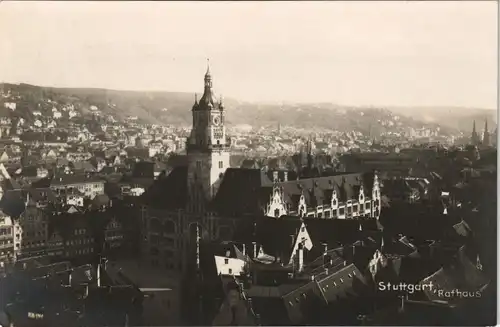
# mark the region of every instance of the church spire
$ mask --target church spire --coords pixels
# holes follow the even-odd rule
[[[471,140],[472,145],[478,145],[479,141],[479,136],[476,130],[476,123],[474,119],[473,124],[473,129],[472,133]]]
[[[195,105],[198,105],[198,96],[196,92],[195,95]]]
[[[309,171],[310,174],[311,172],[313,167],[313,163],[312,142],[312,138],[310,135],[309,138],[307,142],[307,167]]]
[[[488,128],[488,121],[486,117],[485,123],[483,137],[483,145],[485,146],[489,146],[490,140]]]

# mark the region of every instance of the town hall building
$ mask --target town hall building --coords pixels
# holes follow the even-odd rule
[[[267,216],[271,219],[286,219],[291,216],[324,219],[377,219],[380,214],[381,200],[379,181],[375,173],[338,173],[327,176],[310,176],[304,179],[288,180],[288,174],[275,175],[272,181],[262,170],[230,167],[230,139],[226,132],[225,119],[225,108],[222,97],[217,97],[213,89],[213,79],[209,67],[204,78],[204,92],[200,99],[196,96],[192,110],[192,129],[187,142],[187,165],[176,168],[166,176],[158,179],[141,197],[143,201],[141,212],[143,240],[141,247],[143,262],[154,268],[180,272],[185,270],[189,261],[186,254],[195,240],[230,240],[237,225],[244,220]]]

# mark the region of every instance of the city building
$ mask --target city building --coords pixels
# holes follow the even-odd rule
[[[13,219],[0,210],[0,272],[6,263],[14,262],[15,258],[15,254],[14,247],[15,241],[14,237],[15,231],[15,224]]]
[[[88,174],[65,174],[49,178],[43,179],[32,185],[35,187],[49,187],[55,194],[60,195],[65,194],[66,192],[75,190],[82,194],[86,197],[92,199],[98,195],[104,194],[104,187],[105,181],[99,177],[94,175]]]

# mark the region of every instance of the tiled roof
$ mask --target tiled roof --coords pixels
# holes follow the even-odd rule
[[[76,184],[93,183],[97,183],[99,182],[104,183],[104,180],[100,178],[101,177],[95,175],[79,174],[66,174],[54,177],[51,181],[51,186],[54,185],[69,185]]]
[[[145,204],[155,208],[168,209],[172,210],[179,209],[183,209],[186,207],[188,196],[187,180],[188,166],[181,166],[173,169],[171,173],[165,177],[157,180],[146,191],[141,197]]]
[[[348,173],[344,174],[336,174],[332,176],[294,180],[277,183],[284,188],[285,198],[288,203],[295,205],[294,198],[303,194],[308,206],[316,206],[330,203],[333,190],[337,191],[337,196],[339,197],[339,201],[344,202],[350,199],[358,199],[359,189],[362,184],[363,186],[365,195],[370,197],[373,184],[373,174],[365,173],[366,174],[356,173]]]
[[[255,169],[228,168],[225,173],[217,193],[211,205],[213,210],[221,214],[263,214],[263,207],[267,202],[262,203],[262,198],[261,187],[272,186],[272,183],[262,171]]]
[[[364,220],[342,219],[329,219],[307,218],[304,219],[305,224],[313,243],[314,247],[318,247],[323,252],[323,243],[327,244],[329,248],[335,248],[341,245],[345,245],[353,243],[359,239],[368,231],[377,231],[376,219]],[[360,224],[364,232],[360,232]]]
[[[350,264],[330,275],[322,279],[317,281],[318,287],[322,290],[322,294],[327,303],[335,302],[351,296],[357,296],[363,291],[366,286],[366,282],[360,271],[352,264]]]
[[[0,201],[0,207],[4,213],[8,215],[13,218],[17,218],[23,213],[25,209],[25,205],[24,200],[22,197],[21,191],[9,191],[5,193]]]
[[[280,258],[284,264],[287,264],[292,254],[293,244],[291,235],[293,235],[295,240],[303,222],[298,217],[292,217],[276,219],[264,216],[258,216],[251,219],[250,217],[244,221],[237,227],[233,240],[246,244],[247,253],[251,253],[253,250],[252,242],[256,242],[259,246],[262,246],[263,252],[276,258]]]
[[[71,167],[75,170],[77,170],[87,172],[95,172],[96,170],[92,163],[88,161],[76,161],[74,162],[70,162],[69,165]]]

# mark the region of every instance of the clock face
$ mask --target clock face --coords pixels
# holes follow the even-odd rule
[[[221,122],[221,118],[218,116],[214,116],[213,119],[213,124],[217,126],[219,126]]]

